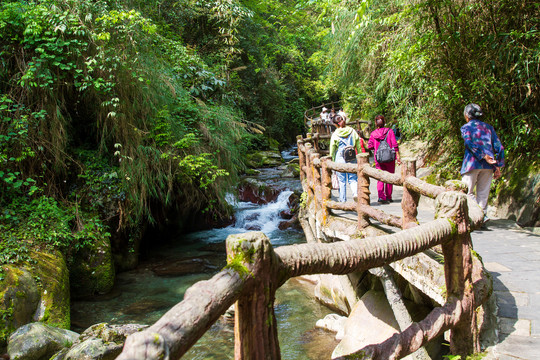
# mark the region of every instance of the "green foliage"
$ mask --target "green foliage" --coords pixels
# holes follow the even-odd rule
[[[102,222],[98,217],[85,214],[84,220],[77,217],[77,213],[71,209],[65,209],[54,199],[46,196],[42,196],[30,201],[26,201],[17,197],[12,203],[6,206],[0,220],[1,241],[0,252],[1,263],[15,263],[28,260],[28,246],[34,246],[40,248],[58,249],[66,252],[83,248],[99,238],[110,236]]]
[[[23,241],[19,241],[18,239],[11,237],[6,237],[0,241],[0,281],[4,280],[5,274],[2,265],[11,264],[19,264],[25,262],[29,263],[33,262],[29,254],[29,248],[27,242]]]
[[[425,0],[413,2],[380,0],[363,0],[358,3],[341,2],[333,8],[334,16],[332,25],[335,30],[329,37],[331,65],[328,77],[344,95],[348,102],[355,104],[364,118],[371,119],[378,113],[384,113],[389,119],[397,122],[406,137],[419,136],[431,144],[434,155],[438,147],[446,148],[453,163],[462,158],[462,144],[459,130],[463,122],[463,107],[470,102],[477,102],[485,109],[486,121],[494,126],[511,157],[538,157],[540,146],[540,122],[537,114],[540,98],[538,89],[540,70],[536,65],[540,56],[538,25],[540,7],[528,1],[473,1],[461,4],[448,0],[436,2]]]
[[[216,0],[166,0],[156,4],[139,0],[104,1],[82,0],[11,0],[0,3],[0,204],[3,209],[0,225],[5,231],[4,237],[18,238],[31,246],[50,246],[69,252],[96,238],[110,236],[108,229],[115,229],[114,237],[122,238],[129,229],[139,228],[142,222],[158,222],[174,209],[182,216],[204,212],[216,218],[227,215],[230,208],[224,197],[237,183],[237,175],[245,170],[244,156],[249,150],[267,147],[270,139],[277,139],[282,146],[302,131],[304,109],[321,100],[323,87],[318,74],[327,61],[320,57],[308,58],[320,50],[321,35],[308,2]],[[22,219],[28,219],[30,225],[24,228]]]

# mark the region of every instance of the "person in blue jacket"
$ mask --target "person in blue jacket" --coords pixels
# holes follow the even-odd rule
[[[484,211],[484,223],[490,220],[487,215],[487,206],[491,183],[493,178],[498,179],[501,175],[500,167],[504,166],[505,154],[502,144],[492,126],[480,120],[483,116],[482,108],[478,104],[471,103],[466,106],[464,110],[464,116],[467,123],[461,127],[461,135],[464,141],[465,147],[465,152],[461,170],[462,180],[468,187],[468,195],[474,198]]]

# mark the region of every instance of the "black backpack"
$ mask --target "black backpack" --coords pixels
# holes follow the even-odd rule
[[[386,139],[390,130],[388,130],[386,134],[384,139],[380,142],[379,146],[375,155],[375,158],[378,163],[387,163],[392,162],[394,161],[396,157],[395,150],[391,148]]]
[[[346,163],[347,162],[353,162],[356,158],[356,150],[354,146],[348,145],[343,150],[343,157]]]
[[[340,140],[340,142],[344,145],[345,145],[341,151],[342,155],[344,159],[347,163],[353,162],[356,158],[356,148],[352,145],[346,145],[351,142],[351,138],[354,143],[354,139],[353,134],[351,134],[345,139]]]

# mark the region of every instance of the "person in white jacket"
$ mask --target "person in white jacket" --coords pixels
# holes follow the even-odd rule
[[[333,121],[337,128],[333,133],[330,140],[330,153],[332,160],[337,163],[344,163],[346,162],[343,155],[343,150],[348,146],[352,146],[356,149],[356,153],[365,152],[363,141],[352,127],[346,126],[344,118],[338,115],[337,114]],[[346,202],[346,183],[350,185],[354,201],[357,201],[357,176],[355,173],[337,172],[337,175],[339,183],[339,202]],[[349,163],[356,163],[356,159],[355,159]]]

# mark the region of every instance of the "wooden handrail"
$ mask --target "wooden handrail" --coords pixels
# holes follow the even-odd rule
[[[186,291],[183,301],[175,306],[153,325],[141,332],[129,336],[118,359],[179,359],[235,301],[235,359],[280,359],[276,320],[273,308],[277,288],[290,278],[301,275],[326,273],[343,274],[380,267],[422,252],[436,245],[442,246],[446,284],[447,304],[433,310],[427,317],[381,343],[367,346],[355,353],[339,359],[355,358],[362,355],[370,359],[400,358],[414,352],[426,343],[450,329],[450,347],[453,354],[465,355],[479,350],[475,308],[484,301],[487,293],[483,278],[473,280],[470,231],[481,223],[482,215],[477,206],[469,206],[469,198],[463,193],[455,191],[456,184],[449,185],[450,189],[428,184],[415,177],[415,160],[404,159],[401,175],[387,173],[369,166],[367,154],[358,154],[356,164],[337,164],[328,157],[321,157],[312,143],[317,137],[306,139],[298,138],[298,143],[301,181],[320,226],[324,226],[331,214],[330,209],[357,211],[359,230],[367,228],[370,218],[405,230],[389,235],[326,243],[312,243],[283,246],[274,250],[266,236],[258,231],[227,237],[227,267],[208,281],[199,282]],[[404,187],[401,217],[388,214],[369,205],[369,178],[388,182]],[[358,202],[339,203],[331,200],[330,170],[354,173],[358,175]],[[420,226],[416,219],[418,201],[421,194],[436,199],[436,219]],[[314,232],[308,230],[309,237],[314,238]]]

